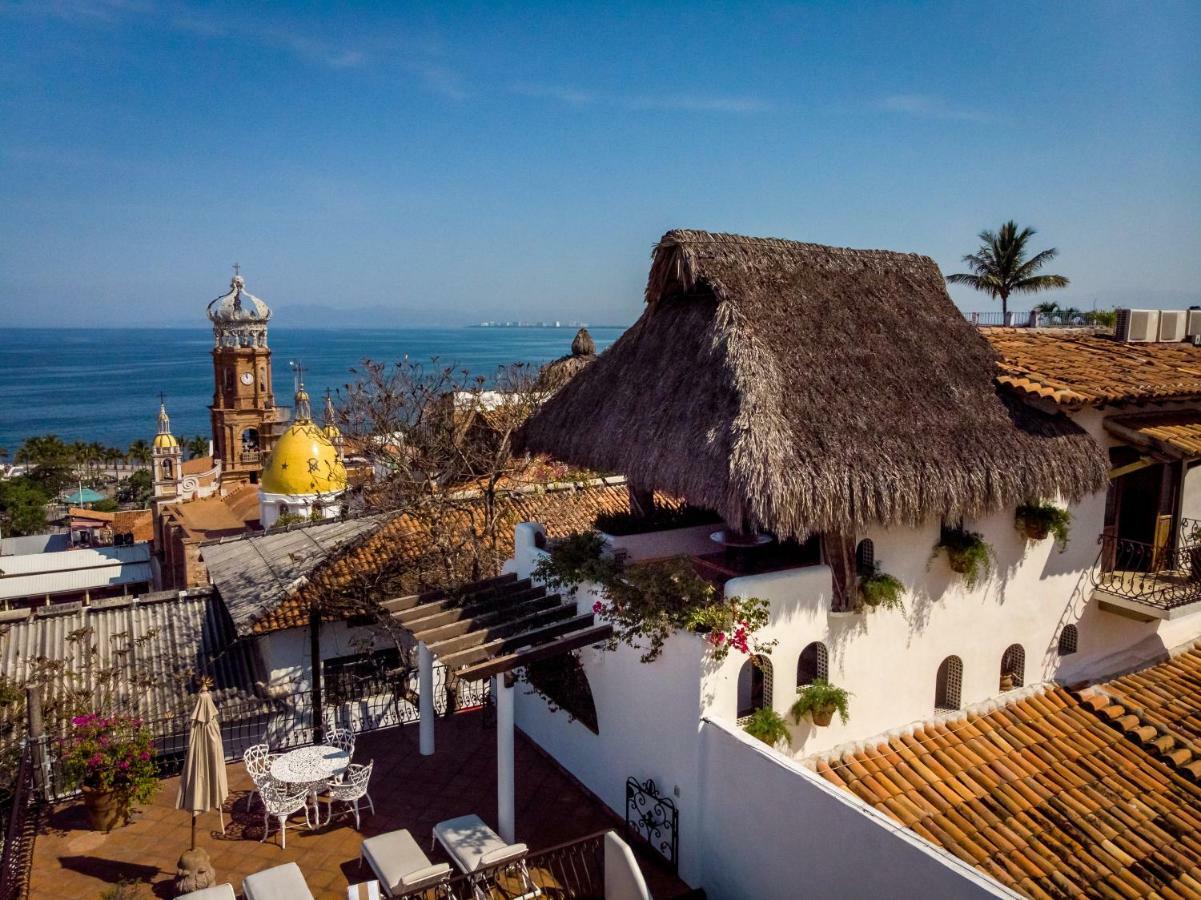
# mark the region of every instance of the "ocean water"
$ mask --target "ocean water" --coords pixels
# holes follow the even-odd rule
[[[209,407],[213,390],[210,329],[129,329],[0,329],[0,445],[12,454],[26,437],[54,432],[66,441],[84,440],[124,448],[139,437],[149,441],[155,434],[159,392],[164,392],[176,436],[210,435]],[[352,379],[349,370],[366,358],[389,363],[404,357],[425,362],[434,357],[487,378],[500,366],[516,362],[539,365],[568,353],[576,328],[290,329],[280,327],[269,330],[276,402],[291,405],[292,379],[288,361],[297,360],[304,365],[306,386],[318,408],[326,388],[336,389]],[[624,329],[613,327],[589,328],[600,350],[611,344]]]

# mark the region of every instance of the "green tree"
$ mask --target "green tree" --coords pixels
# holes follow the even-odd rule
[[[49,497],[56,495],[76,481],[75,464],[71,448],[56,435],[50,434],[30,438],[23,442],[17,454],[16,461],[31,466],[28,477],[38,484]]]
[[[113,447],[109,447],[104,449],[103,455],[105,463],[112,467],[114,483],[119,481],[119,465],[125,458],[125,453],[118,448]]]
[[[93,510],[101,512],[117,512],[120,508],[118,501],[112,498],[106,497],[90,505]]]
[[[187,438],[183,443],[183,447],[187,451],[189,459],[197,459],[208,455],[209,449],[209,443],[208,439],[202,435],[197,435]]]
[[[1020,230],[1012,220],[1002,225],[998,232],[983,230],[978,236],[982,244],[975,253],[964,256],[963,260],[971,269],[971,273],[958,273],[947,276],[948,283],[967,285],[1001,300],[1003,315],[1008,311],[1007,301],[1010,295],[1016,293],[1034,293],[1068,286],[1069,281],[1065,276],[1038,274],[1039,270],[1057,256],[1057,248],[1049,248],[1027,258],[1029,240],[1037,233],[1034,229],[1027,227]]]
[[[149,471],[145,469],[139,469],[120,482],[118,489],[118,498],[121,502],[133,504],[140,508],[147,507],[153,496],[153,480]]]
[[[0,481],[0,526],[5,536],[37,534],[43,531],[46,525],[46,505],[50,497],[40,485],[28,476],[24,476]]]
[[[130,444],[128,451],[128,458],[132,461],[144,467],[148,466],[152,456],[151,446],[145,439],[137,439]]]

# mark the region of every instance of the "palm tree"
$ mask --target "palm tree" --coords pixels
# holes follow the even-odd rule
[[[148,465],[152,455],[150,445],[143,439],[139,438],[131,443],[129,447],[128,454],[130,459],[144,467]]]
[[[209,442],[207,438],[202,435],[196,435],[185,440],[184,445],[188,453],[190,459],[197,459],[208,455],[209,449]]]
[[[113,467],[113,478],[115,483],[119,482],[120,478],[118,466],[120,462],[124,460],[125,456],[124,452],[118,448],[112,447],[106,447],[103,452],[104,461]]]
[[[1032,293],[1069,286],[1069,279],[1060,275],[1038,275],[1038,271],[1057,255],[1057,249],[1051,248],[1042,251],[1027,259],[1027,243],[1037,232],[1029,227],[1019,230],[1012,219],[1000,227],[999,233],[984,229],[978,236],[982,243],[977,252],[964,256],[963,261],[972,269],[972,273],[960,273],[949,275],[946,280],[953,284],[964,284],[1001,299],[1003,316],[1008,313],[1007,302],[1011,293]]]

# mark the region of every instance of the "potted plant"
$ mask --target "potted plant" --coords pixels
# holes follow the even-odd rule
[[[979,533],[967,530],[960,526],[954,527],[943,527],[935,552],[941,551],[945,552],[950,568],[955,572],[964,576],[965,585],[970,589],[975,587],[989,572],[991,550]]]
[[[826,679],[818,678],[809,684],[798,688],[798,696],[790,711],[795,723],[799,725],[801,720],[805,715],[809,715],[815,726],[824,727],[830,725],[835,710],[839,713],[842,723],[845,724],[849,721],[848,708],[849,693],[843,689],[829,683]]]
[[[1015,528],[1029,541],[1040,541],[1053,534],[1060,552],[1066,548],[1071,524],[1071,514],[1066,510],[1047,503],[1033,503],[1020,505],[1015,512]]]
[[[770,746],[775,747],[782,742],[791,746],[791,736],[786,721],[773,709],[764,707],[757,710],[747,719],[743,726],[746,733]]]
[[[861,604],[868,609],[903,609],[904,605],[901,598],[904,592],[904,586],[897,578],[881,571],[878,568],[859,578],[859,596]]]
[[[69,784],[80,787],[93,828],[108,832],[121,820],[127,822],[134,808],[152,798],[157,785],[157,771],[154,763],[150,732],[139,719],[121,715],[105,716],[92,713],[72,718],[72,731],[59,742],[64,771]]]

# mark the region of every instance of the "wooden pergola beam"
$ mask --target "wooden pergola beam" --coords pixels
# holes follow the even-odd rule
[[[507,654],[560,637],[592,626],[595,620],[592,612],[584,615],[574,617],[543,627],[490,641],[469,649],[439,657],[439,661],[450,670],[483,662],[491,658]]]
[[[512,637],[519,637],[536,629],[548,626],[554,623],[575,618],[575,606],[558,604],[560,605],[540,610],[520,618],[503,620],[490,627],[476,629],[457,636],[448,637],[438,641],[432,641],[423,633],[420,637],[441,660],[456,654],[494,641]]]
[[[517,669],[543,659],[549,658],[606,640],[612,635],[612,625],[605,624],[596,626],[564,636],[557,640],[527,649],[495,657],[489,660],[460,669],[455,675],[466,681],[474,681]]]

